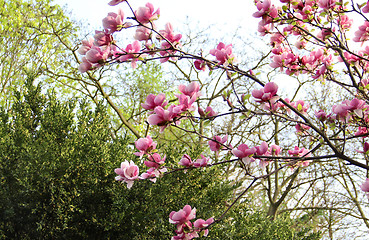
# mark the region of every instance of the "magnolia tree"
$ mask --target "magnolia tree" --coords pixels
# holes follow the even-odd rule
[[[144,64],[150,61],[176,63],[189,59],[195,71],[225,72],[227,89],[222,95],[224,105],[217,114],[209,104],[217,95],[203,95],[201,81],[193,81],[186,85],[179,85],[177,99],[167,99],[165,93],[148,95],[142,106],[148,112],[147,123],[158,128],[161,135],[169,128],[174,128],[202,139],[215,154],[213,159],[207,152],[197,157],[185,154],[178,161],[178,166],[167,166],[163,155],[150,135],[135,141],[137,160],[143,161],[147,169],[141,169],[131,160],[125,160],[115,171],[117,181],[123,181],[129,189],[138,181],[148,180],[155,183],[157,179],[173,172],[208,167],[221,167],[226,164],[234,164],[238,170],[232,174],[246,176],[243,188],[221,216],[211,216],[206,220],[196,218],[196,208],[189,205],[169,214],[169,222],[175,225],[175,235],[171,239],[193,239],[202,235],[207,236],[212,225],[220,221],[233,206],[249,192],[254,190],[258,183],[273,176],[278,187],[278,172],[293,172],[282,182],[289,190],[300,171],[328,161],[356,173],[353,183],[362,182],[357,185],[345,184],[365,225],[369,228],[369,224],[363,208],[357,198],[362,198],[365,192],[369,198],[369,144],[365,140],[369,134],[369,82],[367,73],[369,69],[369,46],[365,45],[369,37],[369,21],[366,16],[369,11],[369,4],[328,0],[283,0],[273,3],[269,0],[255,2],[256,7],[253,17],[260,19],[257,29],[261,36],[270,39],[270,67],[290,76],[303,78],[322,86],[327,84],[339,90],[344,99],[333,96],[325,101],[325,106],[304,100],[288,99],[278,91],[281,87],[266,77],[260,77],[249,69],[241,69],[233,52],[232,44],[219,43],[205,55],[183,51],[181,41],[183,36],[175,31],[170,22],[161,27],[157,26],[161,11],[149,3],[136,9],[125,0],[113,0],[109,4],[123,6],[116,12],[111,12],[102,20],[104,30],[95,32],[94,37],[84,41],[78,51],[83,56],[79,69],[82,73],[94,70],[108,64],[120,64],[128,62],[135,68],[139,62]],[[258,134],[256,138],[245,139],[236,134],[209,135],[210,131],[204,131],[204,123],[240,116],[243,120],[237,123],[251,126],[261,118],[268,117],[284,127],[275,128],[271,122],[265,124],[267,130]],[[114,40],[114,36],[129,29],[136,30],[132,42],[127,45]],[[286,189],[279,199],[269,196],[273,207],[269,209],[274,215],[287,194]],[[259,85],[249,92],[242,91],[235,87],[240,80]],[[279,136],[286,135],[295,145],[281,143]],[[353,195],[350,189],[360,188],[363,193]],[[363,25],[355,26],[353,19]],[[352,40],[349,31],[352,27]]]

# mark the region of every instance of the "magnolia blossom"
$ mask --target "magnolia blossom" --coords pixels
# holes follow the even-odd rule
[[[197,59],[194,61],[194,65],[197,70],[205,71],[206,69],[206,65],[205,61]]]
[[[256,1],[256,6],[258,10],[257,12],[253,13],[253,17],[258,18],[263,17],[264,19],[267,18],[274,18],[278,17],[278,12],[276,8],[271,4],[271,0],[264,0],[263,2],[259,1]]]
[[[189,96],[190,97],[196,96],[196,98],[201,95],[200,90],[200,85],[196,82],[191,82],[190,84],[186,85],[182,85],[182,84],[178,86],[178,90],[185,95]]]
[[[207,227],[212,223],[214,222],[214,218],[210,217],[212,218],[207,219],[206,221],[202,219],[197,219],[194,223],[194,227],[197,229],[202,229]],[[207,236],[209,231],[208,229],[204,229],[206,230],[202,230],[204,231],[204,235],[202,236]]]
[[[297,146],[294,146],[296,147],[292,150],[288,150],[288,154],[295,157],[310,157],[311,155],[311,154],[308,149],[302,148],[301,149]],[[298,166],[303,166],[305,167],[309,165],[311,161],[312,160],[307,160],[303,161],[297,160],[299,161],[295,164]]]
[[[235,62],[235,57],[232,52],[232,44],[226,45],[224,43],[220,42],[217,47],[218,48],[210,50],[210,54],[216,57],[216,58],[221,66],[222,65],[224,64],[226,66],[231,63]]]
[[[212,151],[219,151],[219,150],[224,148],[223,146],[226,142],[228,139],[228,135],[227,135],[222,138],[219,136],[215,136],[213,137],[214,141],[213,140],[209,140],[208,143],[211,150]]]
[[[357,30],[355,33],[355,38],[354,36],[353,41],[358,42],[363,42],[368,40],[369,38],[369,22],[367,21],[365,21],[363,25],[359,26],[358,32]]]
[[[141,156],[141,158],[144,154],[148,154],[151,151],[155,149],[157,144],[152,140],[151,136],[147,136],[146,138],[142,138],[138,139],[135,143],[135,146],[140,152],[133,153],[137,156]]]
[[[281,149],[278,145],[272,144],[270,147],[269,151],[269,155],[276,156],[278,156],[280,154],[281,150]]]
[[[361,118],[363,118],[365,111],[368,107],[368,104],[367,106],[365,102],[366,101],[355,98],[355,99],[343,101],[341,104],[335,105],[332,107],[332,111],[335,115],[336,113],[336,118],[342,121],[348,122],[350,118],[351,120],[352,115]]]
[[[135,11],[135,14],[136,20],[142,24],[145,24],[153,21],[158,19],[160,15],[160,9],[157,9],[154,13],[154,6],[150,3],[148,3],[144,6],[146,7],[139,7],[138,10]]]
[[[91,49],[94,43],[94,39],[91,37],[90,36],[89,40],[82,40],[82,45],[79,47],[78,52],[79,54],[84,55]]]
[[[124,52],[116,52],[115,55],[119,56],[121,56],[117,59],[122,62],[129,60],[131,60],[132,69],[137,67],[137,61],[140,56],[142,57],[144,56],[140,54],[141,46],[141,44],[137,40],[132,43],[133,44],[128,44]]]
[[[92,68],[93,64],[86,59],[86,57],[84,57],[83,56],[82,61],[79,66],[78,69],[81,73],[85,73],[86,72]]]
[[[337,0],[319,0],[318,4],[320,8],[326,9],[327,10],[333,8],[337,7],[336,6],[336,4]]]
[[[114,6],[117,5],[122,2],[127,1],[125,0],[113,0],[108,3],[110,6]]]
[[[127,183],[127,188],[131,188],[135,180],[137,180],[139,176],[139,170],[138,166],[133,163],[133,161],[128,162],[127,160],[123,162],[122,162],[120,168],[116,168],[114,171],[114,172],[119,175],[115,177],[115,180],[120,181]]]
[[[169,222],[173,224],[183,224],[195,218],[196,216],[196,208],[194,208],[192,209],[190,205],[185,205],[183,209],[179,210],[178,212],[172,211],[169,216]]]
[[[202,167],[206,167],[208,164],[209,160],[210,159],[206,157],[201,154],[201,158],[196,160],[193,164],[193,166],[197,168]]]
[[[197,96],[195,95],[191,97],[188,96],[184,94],[179,94],[181,95],[176,95],[178,99],[179,103],[178,108],[179,106],[182,112],[187,111],[194,111],[196,107],[192,105],[196,100],[197,98]]]
[[[199,113],[201,117],[205,117],[210,118],[214,117],[218,115],[218,113],[217,113],[209,106],[207,106],[205,110],[205,111],[201,108],[198,109],[198,113]]]
[[[252,96],[257,99],[255,100],[258,102],[264,102],[272,100],[274,98],[275,100],[275,96],[278,90],[278,85],[273,82],[268,82],[264,87],[264,88],[257,90],[256,89],[252,91]]]
[[[239,158],[246,164],[250,163],[255,161],[256,160],[252,157],[255,153],[257,149],[254,147],[250,148],[245,144],[241,144],[237,149],[233,149],[232,152],[235,156]]]
[[[135,40],[142,41],[149,41],[147,40],[151,39],[151,30],[149,28],[141,26],[142,27],[137,27],[136,30],[134,37]]]
[[[179,166],[180,165],[187,167],[191,167],[193,166],[193,162],[189,155],[185,154],[184,154],[179,162]]]
[[[97,46],[101,46],[110,45],[113,41],[113,37],[109,32],[108,30],[102,31],[95,30],[94,40],[94,44]]]
[[[163,107],[159,106],[155,107],[154,112],[154,114],[150,115],[147,120],[151,125],[157,125],[161,127],[161,133],[174,119],[174,118],[178,116],[178,115],[181,111],[181,107],[178,107],[174,105],[172,105],[167,109],[165,110]]]
[[[297,110],[305,115],[307,115],[307,110],[308,110],[310,106],[307,102],[306,104],[303,100],[299,100],[295,102],[293,102],[292,101],[291,106],[297,109]]]
[[[369,13],[369,0],[362,9],[362,12],[365,13]]]
[[[367,178],[365,182],[360,186],[361,190],[365,192],[369,200],[369,178]]]
[[[165,101],[166,95],[162,93],[161,93],[157,95],[151,94],[149,94],[146,99],[145,103],[141,104],[142,107],[147,110],[153,110],[158,106],[165,107],[168,103],[168,101]]]
[[[110,47],[108,46],[102,48],[96,47],[98,46],[93,46],[90,50],[86,52],[86,56],[85,56],[88,61],[92,63],[97,63],[101,64],[105,62],[109,56],[110,54]]]
[[[327,119],[327,114],[322,110],[317,111],[319,112],[315,111],[315,115],[319,120],[323,122]]]
[[[115,31],[119,31],[123,27],[124,13],[122,9],[118,9],[118,13],[110,12],[107,17],[105,17],[102,21],[103,27],[109,31],[109,33],[114,33]]]
[[[182,38],[182,35],[180,34],[174,34],[172,25],[171,23],[167,23],[165,26],[165,30],[160,30],[159,32],[165,39],[166,40],[173,44],[176,43],[178,44],[180,39]]]
[[[156,168],[156,169],[160,167],[160,165],[164,164],[165,162],[166,157],[164,156],[162,159],[161,156],[157,153],[155,153],[150,155],[149,154],[148,159],[150,161],[144,161],[144,163],[147,167],[152,168]]]
[[[144,161],[144,163],[147,167],[151,168],[144,173],[139,177],[142,179],[148,179],[153,182],[155,183],[156,182],[156,178],[160,176],[160,174],[166,172],[167,170],[167,168],[160,166],[163,165],[165,162],[165,155],[162,159],[161,156],[157,153],[155,153],[148,156],[148,161]]]

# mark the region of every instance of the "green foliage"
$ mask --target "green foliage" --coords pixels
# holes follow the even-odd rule
[[[64,14],[61,8],[57,5],[51,6],[52,0],[14,0],[10,1],[4,0],[0,0],[0,42],[2,46],[0,53],[0,104],[4,105],[10,103],[6,95],[11,93],[14,87],[22,88],[26,74],[25,70],[30,69],[41,72],[45,70],[54,70],[64,68],[62,66],[61,55],[65,54],[66,50],[63,44],[70,44],[70,39],[76,31],[72,23]]]
[[[98,108],[94,111],[88,110],[83,102],[78,105],[76,101],[58,102],[53,95],[45,96],[40,94],[40,86],[35,87],[29,82],[25,94],[15,93],[16,99],[14,106],[7,111],[1,110],[0,172],[2,189],[0,195],[1,207],[0,228],[3,235],[10,239],[61,239],[84,238],[93,232],[98,236],[103,236],[104,228],[97,219],[103,219],[109,216],[109,209],[112,203],[110,190],[113,186],[114,175],[113,170],[115,165],[119,162],[120,154],[125,152],[127,141],[123,139],[112,141],[110,136],[109,121],[102,108]],[[77,105],[80,112],[77,116],[74,112]]]
[[[31,79],[25,83],[26,91],[15,93],[15,102],[11,109],[0,110],[0,169],[1,183],[4,187],[0,189],[0,233],[3,238],[38,239],[154,239],[168,239],[173,233],[174,226],[168,222],[169,213],[174,210],[178,212],[186,203],[197,207],[203,218],[216,215],[232,188],[225,184],[220,184],[220,173],[213,168],[202,171],[194,170],[187,173],[179,172],[167,176],[154,184],[148,181],[137,182],[130,191],[123,185],[114,181],[114,170],[124,159],[139,161],[132,153],[133,149],[128,146],[128,139],[112,139],[109,124],[109,118],[101,106],[92,111],[82,102],[71,101],[63,102],[56,100],[53,94],[41,95],[41,86],[34,86]],[[168,163],[178,162],[180,155],[171,145],[166,145]]]
[[[52,93],[45,95],[41,94],[42,87],[33,85],[32,75],[26,82],[24,91],[14,93],[15,102],[10,109],[0,109],[0,174],[1,178],[0,199],[0,238],[9,239],[157,239],[170,239],[174,234],[175,226],[168,221],[170,211],[179,211],[187,204],[197,208],[197,218],[219,217],[226,209],[230,194],[237,186],[230,186],[222,177],[222,171],[216,168],[194,169],[187,172],[178,171],[159,179],[155,184],[148,181],[137,181],[131,190],[114,180],[115,175],[114,170],[123,160],[134,160],[143,169],[143,160],[133,155],[134,150],[128,143],[132,140],[119,137],[112,138],[109,118],[103,106],[99,105],[92,111],[86,103],[73,100],[64,102],[58,101]],[[287,218],[280,218],[273,222],[259,214],[251,215],[240,208],[235,208],[225,219],[211,228],[210,239],[285,239],[292,236],[296,239],[318,239],[302,237],[306,229],[298,230],[290,227],[293,222]],[[185,151],[196,159],[204,150],[195,143],[191,149],[182,142],[167,141],[158,147],[166,153],[168,166],[177,167],[177,163]],[[275,238],[267,236],[280,236]]]

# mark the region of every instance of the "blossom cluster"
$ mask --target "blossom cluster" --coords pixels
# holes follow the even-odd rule
[[[215,221],[212,217],[206,220],[198,219],[193,223],[190,221],[196,218],[196,208],[193,208],[189,205],[185,205],[182,209],[177,212],[172,211],[169,216],[169,222],[176,225],[176,229],[175,231],[177,235],[172,237],[172,240],[188,240],[200,237],[200,235],[204,236],[208,236],[208,231],[207,227]]]
[[[356,76],[360,81],[352,77],[352,86],[357,89],[357,97],[332,106],[331,114],[321,110],[315,112],[316,121],[321,129],[312,124],[309,114],[310,104],[302,100],[282,99],[278,94],[278,85],[273,82],[263,83],[256,81],[263,87],[250,92],[258,108],[271,115],[283,116],[283,120],[291,121],[299,137],[313,137],[313,131],[321,136],[325,134],[327,124],[332,127],[344,125],[355,129],[355,137],[368,137],[369,109],[368,104],[359,97],[368,93],[369,81],[361,71],[365,72],[369,71],[369,46],[357,51],[350,51],[345,47],[335,50],[343,45],[340,37],[348,32],[353,26],[353,20],[348,17],[345,7],[340,1],[332,0],[280,0],[282,6],[276,6],[269,0],[255,0],[257,10],[252,16],[261,19],[258,25],[258,30],[262,36],[270,35],[271,57],[270,67],[290,75],[306,74],[315,80],[326,81],[334,71],[335,64],[342,63],[349,67],[354,67]],[[160,16],[160,9],[155,9],[151,2],[147,4],[132,11],[132,16],[126,17],[122,9],[109,13],[102,21],[103,30],[95,32],[94,37],[83,41],[78,53],[83,56],[79,68],[81,73],[93,70],[108,64],[130,62],[133,68],[137,67],[137,62],[144,62],[157,59],[162,63],[179,60],[183,58],[192,59],[194,68],[200,71],[212,70],[218,68],[223,69],[230,78],[232,72],[246,74],[238,69],[232,45],[221,42],[208,52],[214,59],[209,61],[201,55],[186,54],[182,49],[182,34],[175,33],[171,23],[167,23],[161,30],[155,25]],[[164,93],[148,95],[145,102],[140,105],[148,112],[147,122],[151,125],[160,127],[160,134],[169,126],[179,126],[181,121],[190,120],[193,125],[197,121],[211,121],[219,117],[212,107],[207,105],[205,109],[200,108],[201,85],[197,82],[193,81],[187,85],[178,85],[179,94],[175,95],[176,99],[167,100]],[[135,146],[138,150],[135,155],[144,159],[143,163],[148,169],[140,175],[138,166],[132,161],[125,160],[115,171],[117,181],[125,182],[130,189],[136,180],[147,179],[154,182],[167,171],[165,164],[166,157],[159,154],[156,143],[148,136],[135,141]],[[234,148],[230,143],[228,135],[207,137],[197,134],[206,139],[209,147],[218,157],[221,150],[234,156],[241,165],[249,165],[257,161],[262,169],[266,168],[270,163],[282,159],[282,148],[274,143],[270,145],[265,141],[255,146],[243,142]],[[214,222],[213,217],[206,220],[200,219],[190,222],[196,218],[196,209],[187,204],[183,209],[169,213],[169,222],[176,225],[175,235],[171,239],[190,239],[208,235],[208,226]],[[287,154],[283,157],[285,165],[292,168],[309,166],[312,162],[312,151],[298,145],[286,150]],[[202,154],[196,160],[192,160],[188,154],[184,154],[178,163],[184,172],[191,168],[211,167],[210,158]],[[134,41],[123,47],[119,47],[113,35],[127,28],[135,28]],[[369,24],[366,20],[354,34],[353,42],[364,43],[369,40]],[[369,178],[361,186],[361,190],[365,192],[369,199]],[[369,154],[369,144],[364,141],[363,150],[356,149],[358,153]],[[365,4],[359,7],[363,13],[369,13],[369,5]],[[113,0],[108,3],[114,6],[127,1],[123,0]],[[229,97],[224,97],[229,106],[235,109]],[[245,105],[243,93],[241,104]],[[291,46],[291,37],[296,42]],[[195,117],[196,108],[199,115]],[[308,49],[312,45],[317,47]],[[255,76],[250,70],[250,75]]]

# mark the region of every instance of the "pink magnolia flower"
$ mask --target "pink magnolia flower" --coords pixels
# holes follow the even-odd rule
[[[267,143],[265,141],[265,143],[263,142],[259,148],[261,149],[257,150],[260,152],[256,154],[258,155],[271,156],[277,156],[280,154],[281,150],[279,146],[274,144],[271,145],[269,149],[265,152],[265,147],[267,147]],[[266,167],[271,161],[272,160],[264,159],[260,159],[259,166],[262,168]],[[262,153],[264,154],[259,154]]]
[[[270,155],[274,156],[278,156],[280,154],[281,150],[281,148],[277,145],[273,144],[270,146],[269,153]]]
[[[194,227],[199,231],[204,228],[208,227],[210,224],[214,222],[214,220],[212,217],[206,220],[206,221],[202,219],[197,219],[194,223]],[[202,236],[207,236],[209,231],[208,229],[204,229],[203,232],[204,230],[204,235]]]
[[[197,70],[205,71],[206,69],[206,65],[204,61],[202,60],[197,59],[194,61],[194,65]]]
[[[367,178],[365,182],[360,186],[361,190],[366,193],[366,195],[368,198],[369,200],[369,178]]]
[[[141,27],[137,27],[136,30],[134,37],[135,40],[142,41],[149,41],[147,40],[151,39],[151,31],[150,29],[146,27],[140,26]]]
[[[179,165],[181,165],[187,167],[192,167],[193,165],[192,159],[191,159],[189,155],[185,154],[184,154],[181,159],[179,163]]]
[[[205,110],[205,111],[201,108],[198,109],[198,113],[199,113],[201,117],[210,118],[214,117],[218,115],[218,113],[217,113],[209,106],[207,106]]]
[[[91,69],[93,65],[92,64],[92,63],[87,60],[85,56],[84,58],[83,56],[82,61],[79,66],[78,69],[81,73],[82,73],[86,72]]]
[[[255,100],[258,102],[264,102],[269,101],[274,98],[278,90],[278,85],[273,82],[268,82],[264,87],[264,88],[257,90],[256,89],[252,91],[252,96],[257,99]]]
[[[269,148],[267,143],[264,141],[263,141],[260,146],[256,146],[256,153],[254,154],[261,156],[269,156],[270,154]],[[267,159],[260,158],[259,166],[263,168],[268,165],[270,161]]]
[[[182,85],[182,84],[178,86],[178,90],[185,95],[189,96],[190,97],[196,96],[196,98],[201,95],[200,90],[200,85],[196,82],[191,82],[191,83],[186,86],[187,85]]]
[[[181,95],[176,95],[179,101],[179,103],[178,107],[180,107],[181,112],[188,111],[194,111],[196,107],[192,105],[196,100],[197,96],[195,95],[191,97],[188,96],[184,94],[179,94]]]
[[[117,5],[122,2],[127,1],[125,0],[113,0],[108,3],[110,6],[114,6]]]
[[[153,21],[158,19],[160,15],[160,9],[157,9],[154,13],[154,6],[150,3],[148,3],[144,6],[146,7],[139,7],[138,10],[135,11],[136,20],[142,24],[145,24]]]
[[[308,126],[304,124],[299,123],[295,125],[295,129],[296,129],[298,135],[308,135],[308,133],[306,131],[310,129],[311,127]]]
[[[270,38],[270,44],[273,46],[277,46],[282,45],[280,44],[284,41],[285,37],[284,35],[278,32],[278,33],[271,34],[273,35]]]
[[[110,54],[110,47],[108,46],[100,48],[96,46],[92,46],[92,48],[88,51],[87,51],[85,56],[87,60],[91,63],[95,63],[102,64],[106,61]]]
[[[368,133],[368,129],[365,127],[359,127],[357,133],[356,131],[355,136],[367,134]],[[363,136],[363,138],[367,137],[368,136]]]
[[[319,0],[318,5],[319,3],[319,7],[327,10],[332,9],[336,7],[336,4],[337,0]]]
[[[169,216],[169,222],[173,224],[183,224],[188,222],[196,217],[196,208],[194,208],[192,209],[190,205],[185,205],[183,209],[179,210],[178,212],[172,211]]]
[[[362,191],[369,193],[369,178],[366,179],[366,180],[360,187]]]
[[[171,23],[167,23],[165,26],[165,30],[160,30],[159,33],[168,41],[173,44],[177,43],[178,45],[180,38],[181,40],[182,36],[181,34],[174,34],[172,25]]]
[[[149,124],[153,125],[157,125],[161,127],[161,132],[173,121],[175,117],[177,117],[180,112],[180,110],[181,108],[176,107],[178,106],[172,105],[166,110],[160,106],[155,107],[154,112],[154,114],[149,116],[147,120],[148,120]]]
[[[133,161],[127,162],[129,161],[125,161],[121,163],[121,167],[114,170],[116,174],[118,174],[119,175],[115,177],[115,180],[120,181],[127,183],[127,188],[131,188],[135,180],[138,179],[139,174],[139,170],[138,166],[133,163]]]
[[[94,43],[96,46],[100,46],[109,45],[113,42],[113,37],[107,30],[103,31],[97,31],[96,29],[94,37]]]
[[[233,149],[232,151],[233,155],[234,155],[240,159],[246,164],[251,163],[249,162],[253,162],[256,160],[252,157],[254,153],[255,155],[256,149],[255,147],[250,148],[245,144],[241,144],[237,149]]]
[[[368,13],[369,11],[369,0],[362,9],[363,14],[364,13]]]
[[[132,43],[133,44],[128,44],[124,52],[116,52],[115,55],[121,56],[117,59],[122,62],[129,60],[131,60],[132,69],[137,67],[137,61],[140,56],[142,57],[144,56],[140,53],[141,49],[141,44],[137,40]]]
[[[148,110],[153,110],[158,106],[165,107],[168,103],[168,101],[165,101],[166,95],[162,93],[161,93],[157,95],[157,96],[153,94],[149,94],[146,99],[146,102],[140,105],[145,109]]]
[[[315,115],[319,120],[323,122],[327,119],[327,114],[322,110],[317,111],[319,112],[315,111]]]
[[[298,61],[298,56],[290,52],[284,52],[279,55],[277,55],[273,56],[273,61],[270,65],[271,67],[276,68],[280,68],[281,72],[283,69],[283,67],[291,68],[295,68],[296,64]]]
[[[295,102],[293,102],[292,101],[291,106],[297,109],[297,110],[305,115],[307,114],[307,110],[308,110],[310,106],[307,102],[306,104],[303,100],[299,100]]]
[[[335,30],[335,28],[330,29],[328,28],[324,28],[317,34],[317,38],[322,39],[320,40],[324,41],[330,37]]]
[[[209,146],[211,150],[215,152],[221,150],[219,149],[223,149],[225,148],[221,145],[223,144],[223,145],[227,142],[228,138],[228,135],[227,135],[222,138],[219,136],[215,136],[212,138],[216,141],[210,140],[208,142]]]
[[[201,154],[201,158],[196,160],[193,164],[193,166],[197,168],[202,167],[206,167],[208,164],[209,160],[210,159],[206,157]]]
[[[142,138],[138,139],[135,143],[135,146],[140,152],[133,153],[137,156],[141,156],[141,158],[144,154],[148,154],[151,151],[155,149],[157,144],[152,140],[151,136],[147,136],[146,138]]]
[[[140,179],[148,179],[153,182],[156,183],[157,177],[161,176],[160,175],[160,171],[159,173],[158,169],[154,168],[149,168],[151,169],[148,169],[145,173],[141,174]]]
[[[91,37],[90,36],[89,40],[82,40],[82,45],[79,47],[78,52],[79,54],[84,55],[91,49],[94,43],[94,39]]]
[[[338,21],[339,26],[340,24],[341,29],[345,30],[350,29],[353,23],[353,20],[351,19],[346,15],[340,15],[340,16],[337,21]]]
[[[278,16],[278,12],[276,8],[272,5],[270,0],[264,0],[263,2],[259,1],[256,2],[256,6],[258,10],[257,12],[253,13],[253,17],[258,18],[262,17],[264,18],[268,17],[275,18]]]
[[[118,13],[111,12],[107,14],[109,15],[103,19],[102,22],[104,29],[108,30],[108,33],[112,34],[113,33],[122,29],[124,26],[123,19],[124,21],[124,13],[122,9],[118,9]]]
[[[258,24],[258,29],[257,31],[261,34],[259,35],[264,36],[269,33],[270,33],[273,27],[273,23],[272,22],[271,24],[269,19],[262,19]]]
[[[342,104],[334,105],[332,108],[333,113],[335,113],[338,119],[342,121],[346,121],[347,123],[351,117],[350,113],[352,112],[356,117],[362,118],[364,115],[364,111],[368,106],[366,105],[364,100],[360,100],[356,98],[350,101],[348,100],[343,101]]]
[[[256,147],[256,155],[257,155],[261,156],[267,154],[268,148],[269,148],[267,143],[264,141],[263,141],[260,146],[256,146],[255,149]]]
[[[235,57],[232,52],[232,44],[226,45],[224,43],[220,42],[217,47],[218,48],[210,50],[210,54],[216,57],[216,58],[221,66],[223,63],[226,67],[227,66],[232,63],[236,61]]]
[[[355,38],[354,36],[353,41],[358,42],[363,42],[368,40],[369,38],[369,22],[367,21],[365,21],[363,25],[359,26],[358,32],[357,30],[355,33]]]
[[[144,161],[144,163],[147,167],[152,168],[158,169],[161,165],[165,163],[166,156],[165,155],[162,159],[161,156],[157,153],[156,153],[149,155],[148,158],[149,161]]]
[[[311,154],[308,149],[302,148],[301,149],[297,146],[294,146],[296,147],[292,150],[288,150],[288,154],[295,157],[310,157],[311,155]],[[303,166],[305,167],[309,165],[311,161],[312,160],[306,160],[304,161],[299,161],[295,164],[298,166]]]

